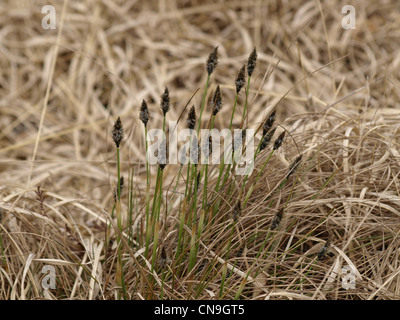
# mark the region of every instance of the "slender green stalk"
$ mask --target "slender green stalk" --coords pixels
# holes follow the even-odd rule
[[[123,293],[125,299],[126,297],[125,285],[123,272],[122,249],[122,243],[121,239],[119,235],[122,234],[122,225],[121,202],[121,180],[120,157],[120,144],[123,139],[124,133],[122,122],[119,116],[114,125],[112,134],[114,143],[115,141],[117,152],[117,193],[115,201],[115,206],[117,217],[117,227],[119,231],[117,235],[117,248],[118,256],[116,270],[116,280],[117,284],[121,287]],[[118,300],[121,296],[121,291],[118,291]]]
[[[222,273],[220,289],[219,295],[219,299],[222,299],[224,290],[226,276],[227,274],[227,263],[225,263],[222,268]]]
[[[251,75],[249,75],[247,81],[247,83],[244,106],[242,117],[241,129],[242,128],[243,128],[247,108],[248,100],[250,85]],[[228,179],[229,175],[231,171],[232,163],[228,164],[225,172],[223,181],[222,185],[224,186]],[[231,118],[230,126],[229,128],[231,129],[234,114],[236,107],[238,96],[238,91],[235,98],[234,106]],[[219,189],[221,175],[226,165],[222,165],[218,179],[217,184],[217,192]],[[216,203],[216,205],[214,209],[214,214],[217,212],[220,204],[220,200],[218,199]],[[231,188],[229,185],[228,194],[230,194]],[[232,160],[234,163],[234,158],[232,153]]]
[[[120,165],[120,150],[118,146],[117,151],[117,175],[118,179],[117,194],[116,211],[117,217],[117,226],[120,232],[122,232],[122,224],[121,201],[121,177],[120,172],[121,174]],[[117,283],[122,287],[122,291],[124,299],[127,297],[126,292],[124,277],[123,269],[122,250],[122,243],[119,235],[117,235],[118,252],[117,269]],[[120,299],[120,292],[119,297]]]
[[[117,225],[120,231],[122,231],[122,220],[120,204],[121,196],[121,181],[120,162],[120,150],[118,146],[117,151]]]
[[[189,261],[188,270],[190,272],[194,266],[196,262],[196,245],[195,247],[196,241],[196,227],[197,226],[193,225],[192,229],[190,245]]]
[[[145,225],[146,231],[145,251],[145,255],[147,258],[149,246],[150,240],[150,170],[148,161],[147,157],[148,151],[147,130],[147,126],[144,127],[145,131],[145,139],[146,159],[146,227]]]
[[[130,176],[129,190],[128,197],[128,204],[129,220],[128,224],[129,232],[129,243],[130,247],[132,245],[133,233],[133,215],[134,207],[133,184],[133,171],[134,173],[133,167]]]
[[[146,214],[148,214],[149,208],[149,203],[148,199],[150,186],[150,172],[149,163],[147,159],[148,150],[147,131],[147,126],[144,127],[145,133],[145,149],[146,157],[145,155],[146,163]]]
[[[154,237],[153,247],[152,258],[151,268],[151,272],[153,272],[155,267],[156,261],[156,256],[158,243],[159,237],[159,225],[158,220],[155,224]]]
[[[248,97],[250,88],[250,84],[251,76],[248,76],[247,82],[246,93],[245,101],[243,110],[242,119],[242,128],[244,123],[247,114],[246,114],[248,102]]]
[[[148,154],[147,128],[147,126],[149,119],[149,110],[147,104],[145,100],[143,100],[141,106],[140,111],[139,118],[142,122],[144,126],[144,134],[145,150],[146,172],[146,209],[145,213],[146,217],[145,234],[145,256],[147,257],[149,247],[150,237],[150,180],[150,172],[149,163],[147,158]]]
[[[198,186],[199,182],[201,179],[201,172],[199,176],[198,173],[198,166],[193,166],[192,172],[192,176],[191,181],[192,181],[191,185],[191,189],[189,194],[192,194],[191,191],[193,187],[193,198],[192,205],[190,211],[189,220],[190,218],[192,222],[191,226],[193,226],[195,223],[197,215],[197,210],[198,190]]]
[[[205,102],[209,85],[210,79],[210,75],[208,75],[207,78],[205,88],[203,95],[201,107],[200,113],[198,121],[197,131],[197,135],[199,134],[201,127],[201,122],[202,116],[204,109],[206,103]]]
[[[314,265],[316,264],[314,263],[318,260],[316,256],[310,264],[308,268],[308,270],[304,276],[305,277],[302,277],[298,283],[298,286],[293,290],[297,291],[301,288],[300,287],[312,270]],[[290,288],[289,289],[290,291]]]
[[[237,104],[239,94],[237,93],[235,96],[235,98],[232,112],[231,117],[229,128],[230,131],[232,128],[233,120]]]
[[[171,196],[170,201],[169,199],[170,205],[168,211],[170,211],[172,206],[173,200],[174,200],[176,195],[177,195],[177,191],[179,184],[179,177],[181,176],[182,172],[183,165],[181,164],[180,163],[179,171],[177,175],[175,186]]]
[[[207,199],[208,175],[208,168],[209,164],[208,161],[207,162],[205,165],[204,185],[203,190],[203,199],[202,206],[203,210],[206,210],[207,203]],[[208,143],[208,160],[210,159],[210,156],[212,152],[212,143]],[[215,116],[214,114],[211,119],[211,121],[210,132],[211,132],[214,126]]]
[[[155,220],[159,221],[160,217],[160,215],[162,199],[163,187],[162,189],[163,183],[163,170],[161,170],[160,176],[159,191],[157,207],[157,219]]]
[[[151,217],[152,229],[152,233],[154,236],[155,229],[155,225],[156,221],[159,221],[160,210],[162,194],[162,181],[163,171],[161,167],[161,164],[159,164],[157,171],[156,185],[154,193],[152,210]],[[165,132],[166,117],[164,113],[163,122],[163,132]],[[150,240],[151,237],[148,234],[147,238]],[[159,155],[161,151],[163,150],[159,150]]]
[[[180,210],[180,219],[178,235],[178,242],[176,254],[175,259],[177,262],[182,250],[183,232],[185,222],[186,206],[186,197],[182,200]]]
[[[0,256],[4,257],[1,259],[3,260],[2,263],[2,267],[5,267],[6,263],[6,258],[4,253],[4,249],[2,236],[2,232],[0,232]]]
[[[253,191],[254,187],[257,183],[266,166],[271,158],[271,157],[274,152],[274,150],[272,150],[269,155],[267,159],[264,163],[262,167],[255,180],[250,187],[250,188],[245,198],[243,205],[243,207],[245,207],[247,203],[249,198],[251,195]],[[242,190],[244,190],[248,177],[248,175],[246,175],[245,178],[245,180],[242,185]]]
[[[224,150],[224,154],[221,155],[221,161],[220,165],[219,172],[215,188],[215,192],[218,193],[220,186],[221,179],[226,166],[225,163],[225,158],[224,156],[225,152]],[[229,128],[231,132],[233,121],[238,99],[238,92],[235,96],[235,99],[232,112],[231,117]],[[220,203],[220,199],[218,199],[213,206],[213,215],[215,214],[219,207]],[[228,164],[228,168],[227,171],[231,170],[230,169],[230,164]]]
[[[161,188],[162,190],[162,185],[161,187],[159,183],[160,181],[160,177],[162,173],[162,171],[160,165],[158,167],[157,173],[156,186],[154,194],[152,212],[152,218],[154,218],[154,216],[158,216],[158,213],[156,212],[157,206],[156,206],[158,199],[157,195],[158,195],[159,190],[157,189]],[[163,132],[165,132],[165,128],[166,118],[164,115],[163,122]],[[162,150],[159,150],[159,154],[161,151]]]

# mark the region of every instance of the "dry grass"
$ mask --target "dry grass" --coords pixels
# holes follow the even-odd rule
[[[341,8],[349,2],[307,0],[286,2],[272,1],[175,1],[66,1],[65,12],[60,1],[20,1],[2,0],[0,14],[0,299],[115,299],[119,291],[116,280],[116,221],[112,222],[110,248],[105,242],[105,231],[114,203],[113,191],[117,182],[116,153],[111,134],[112,126],[118,115],[123,121],[126,136],[121,145],[121,168],[126,180],[133,169],[133,228],[123,233],[125,287],[130,299],[379,299],[400,299],[399,233],[400,229],[400,76],[400,9],[398,0],[352,1],[357,13],[356,30],[343,30]],[[142,234],[145,215],[146,175],[143,128],[138,116],[142,99],[146,99],[150,110],[149,128],[162,128],[160,95],[168,85],[172,106],[167,119],[177,120],[191,95],[200,88],[193,101],[198,111],[207,74],[204,66],[208,53],[218,45],[219,63],[210,83],[209,100],[219,83],[224,104],[215,121],[215,127],[227,128],[235,93],[235,77],[253,48],[257,47],[258,61],[252,78],[247,125],[256,129],[273,109],[277,110],[278,134],[284,127],[287,132],[284,144],[271,158],[257,183],[255,177],[270,152],[263,152],[257,159],[256,170],[245,185],[256,184],[246,206],[237,211],[236,204],[242,196],[236,187],[231,200],[222,203],[215,222],[207,224],[199,246],[197,263],[189,273],[185,262],[177,263],[174,259],[182,203],[177,195],[171,200],[176,179],[180,179],[179,195],[186,177],[177,177],[178,166],[168,165],[164,171],[164,198],[168,200],[167,217],[162,211],[157,266],[153,271],[150,259],[144,256],[143,243],[132,242],[127,233]],[[57,30],[43,30],[41,26],[41,7],[50,2],[57,9]],[[42,290],[44,265],[55,265],[57,284],[55,290]],[[356,278],[355,289],[344,290],[341,283],[343,266],[352,266]],[[280,187],[290,164],[299,154],[303,155],[301,164],[284,185]],[[233,127],[241,125],[244,96],[241,92]],[[210,167],[208,192],[211,199],[218,169]],[[127,183],[122,194],[122,212],[128,213],[127,202],[130,190]],[[270,230],[271,220],[284,207],[282,220],[276,229]],[[330,244],[325,255],[318,260],[317,255],[329,238]],[[230,177],[238,187],[244,178]],[[157,171],[152,168],[152,190]],[[211,111],[207,109],[203,119],[207,120]],[[183,233],[190,235],[191,229],[186,227]],[[227,255],[228,242],[232,248]]]

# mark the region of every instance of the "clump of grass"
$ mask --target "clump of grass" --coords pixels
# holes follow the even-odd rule
[[[187,170],[187,178],[185,184],[184,197],[179,205],[179,223],[177,227],[177,244],[175,258],[173,263],[177,272],[173,275],[168,272],[163,274],[163,288],[170,276],[179,277],[192,274],[195,269],[201,249],[200,243],[207,244],[212,239],[222,237],[225,231],[214,230],[213,226],[223,221],[227,218],[223,213],[225,204],[221,207],[213,205],[220,202],[222,196],[231,199],[235,196],[239,198],[233,208],[233,224],[226,230],[228,237],[222,244],[225,252],[224,256],[229,257],[234,240],[236,236],[237,225],[242,209],[241,192],[237,195],[231,179],[221,179],[226,164],[220,163],[218,172],[217,185],[225,195],[218,194],[210,199],[208,190],[210,182],[209,163],[201,164],[199,168],[197,163],[189,163]],[[162,201],[162,191],[164,187],[162,181],[163,164],[159,164],[156,184],[154,192],[150,218],[146,218],[146,253],[149,249],[150,241],[153,241],[151,266],[151,272],[157,271],[155,267],[161,228],[160,214],[162,205],[168,208]],[[207,128],[213,129],[215,119],[222,107],[222,96],[220,86],[218,84],[211,102],[211,112]],[[263,128],[263,138],[260,143],[260,151],[266,148],[276,129],[270,130],[275,120],[275,110],[269,116]],[[209,77],[213,73],[217,63],[217,47],[211,53],[206,64],[208,75],[203,97],[200,114],[201,115],[206,106],[204,98],[208,89]],[[232,125],[233,113],[237,102],[237,98],[244,84],[245,67],[241,68],[235,82],[236,88],[236,94],[231,119],[230,128]],[[169,109],[169,92],[166,88],[161,97],[161,109],[163,113],[163,128],[165,131],[165,123],[166,115]],[[212,140],[210,135],[206,140],[201,142],[204,147],[196,146],[196,152],[206,151],[206,158],[210,158],[212,147]],[[194,106],[189,110],[185,126],[193,130],[196,125],[196,113]],[[248,70],[249,79],[254,71],[257,56],[255,49],[250,55],[247,66]],[[275,141],[273,151],[277,150],[283,143],[284,132]],[[147,126],[147,112],[142,105],[140,116],[141,121]],[[266,161],[253,184],[257,183],[268,161]],[[244,203],[244,207],[249,200],[253,186],[251,186]],[[228,168],[225,173],[225,178],[234,172]],[[247,174],[242,186],[242,191],[246,188]],[[223,282],[229,279],[228,274],[224,272]],[[249,83],[248,82],[245,104],[247,104]],[[243,129],[240,133],[240,138],[246,137]],[[278,214],[273,225],[279,225]],[[220,290],[220,296],[223,297],[223,285]],[[259,255],[265,246],[265,240],[260,250]],[[201,195],[202,200],[198,205],[197,201]],[[200,130],[200,121],[196,129]],[[199,294],[200,286],[195,291]],[[199,190],[200,182],[202,182],[202,188]],[[183,167],[180,165],[179,175]],[[183,266],[186,260],[188,266]],[[179,187],[177,182],[175,190]],[[164,214],[169,215],[169,211]]]

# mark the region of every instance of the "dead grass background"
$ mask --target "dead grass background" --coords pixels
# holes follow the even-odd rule
[[[208,53],[218,45],[220,62],[213,76],[210,93],[220,83],[225,104],[216,120],[216,127],[226,127],[234,97],[234,78],[254,46],[258,52],[258,63],[254,74],[248,123],[256,128],[268,113],[276,106],[278,123],[291,133],[258,184],[248,206],[241,213],[239,239],[268,226],[273,216],[265,213],[265,193],[279,182],[291,161],[300,153],[304,160],[298,175],[298,185],[285,213],[285,221],[296,221],[291,233],[281,233],[282,248],[276,250],[276,255],[306,234],[315,232],[291,259],[275,259],[268,272],[249,284],[241,298],[272,299],[398,299],[400,295],[399,231],[400,227],[400,110],[400,4],[395,0],[363,1],[249,1],[129,1],[67,1],[64,15],[61,1],[3,0],[0,6],[0,225],[4,253],[0,267],[0,299],[114,299],[115,279],[99,263],[103,259],[105,211],[109,212],[113,202],[112,191],[116,182],[115,150],[110,135],[115,116],[121,116],[127,134],[122,147],[123,170],[133,169],[138,208],[145,189],[143,133],[138,117],[140,102],[146,98],[151,112],[150,128],[160,128],[162,119],[158,102],[166,85],[171,92],[172,108],[168,115],[170,120],[177,119],[191,95],[204,86],[206,75],[204,64]],[[212,299],[218,292],[218,281],[214,278],[199,296],[194,297],[189,284],[201,280],[201,267],[199,277],[183,279],[177,288],[165,287],[164,297],[171,299]],[[309,274],[311,281],[298,284],[310,266],[309,254],[315,254],[328,238],[332,241],[331,256],[317,263]],[[55,265],[57,273],[57,289],[46,291],[41,287],[42,266]],[[55,5],[57,14],[57,30],[43,30],[41,8],[47,4]],[[357,272],[356,288],[346,291],[341,286],[340,268],[348,264]],[[347,4],[356,6],[356,30],[343,30],[341,8]],[[135,277],[135,270],[126,269],[132,299],[142,299]],[[240,271],[247,272],[252,249],[245,248],[242,256],[237,259]],[[204,263],[215,258],[211,249],[204,246],[199,254]],[[39,187],[47,193],[42,209],[34,191]],[[175,167],[167,166],[165,186],[174,179]],[[278,195],[279,201],[287,200],[292,189],[286,188]],[[175,207],[167,224],[173,226],[179,211]],[[197,109],[202,101],[200,92],[193,98]],[[172,226],[164,237],[165,245],[171,238]],[[144,214],[137,208],[136,225]],[[224,210],[231,215],[233,204],[227,204]],[[239,111],[233,125],[238,126],[241,120]],[[243,280],[239,271],[237,282]],[[232,299],[234,292],[224,296]],[[53,69],[55,49],[57,58]]]

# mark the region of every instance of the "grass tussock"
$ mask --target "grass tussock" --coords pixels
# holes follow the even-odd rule
[[[400,155],[398,48],[399,13],[397,1],[377,1],[372,5],[357,0],[357,29],[344,31],[341,26],[343,4],[303,0],[280,6],[278,2],[231,1],[207,2],[138,2],[94,3],[90,9],[71,0],[63,7],[57,4],[57,30],[42,30],[37,0],[20,9],[14,1],[6,1],[0,13],[0,28],[4,28],[0,59],[0,299],[399,299]],[[201,153],[210,159],[218,142],[207,136],[196,141],[193,135],[187,140],[187,164],[170,164],[167,151],[173,131],[168,121],[177,121],[176,129],[200,133],[200,129],[227,128],[232,131],[235,151],[245,153],[248,147],[239,138],[255,143],[254,172],[234,173],[243,167],[237,156],[232,163],[195,163]],[[151,144],[144,138],[151,129],[162,129],[166,133],[156,154],[161,163],[152,165],[145,160]]]

